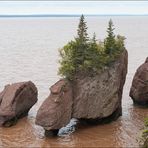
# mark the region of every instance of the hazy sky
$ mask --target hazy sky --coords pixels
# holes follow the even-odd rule
[[[0,15],[5,14],[120,14],[134,14],[143,15],[148,14],[148,1],[19,1],[0,1]]]

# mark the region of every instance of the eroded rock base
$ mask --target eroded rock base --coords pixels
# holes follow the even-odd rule
[[[80,119],[79,121],[84,124],[86,123],[87,124],[91,125],[106,124],[116,120],[122,115],[122,108],[120,107],[116,109],[117,110],[113,112],[110,116],[103,118],[89,119]]]
[[[57,129],[53,130],[45,130],[45,135],[46,137],[57,136],[59,131],[59,129],[55,130]]]

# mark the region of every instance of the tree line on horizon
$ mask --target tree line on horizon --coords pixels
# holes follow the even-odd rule
[[[87,73],[92,73],[96,72],[106,66],[108,66],[118,58],[120,54],[125,48],[124,42],[125,38],[124,36],[117,35],[117,37],[114,33],[114,28],[115,30],[113,23],[111,19],[109,21],[107,31],[107,37],[103,40],[105,41],[97,41],[95,32],[92,38],[89,37],[87,31],[87,25],[83,14],[80,18],[80,19],[77,31],[77,35],[73,40],[69,42],[59,51],[60,53],[61,58],[60,63],[59,74],[71,80],[72,80],[75,74],[80,72]]]

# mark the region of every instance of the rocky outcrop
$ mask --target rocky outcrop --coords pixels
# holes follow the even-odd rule
[[[126,49],[116,61],[110,64],[110,66],[106,67],[102,70],[100,72],[94,73],[90,75],[85,73],[77,73],[72,81],[67,81],[64,79],[59,81],[51,87],[51,93],[49,97],[44,101],[37,114],[36,120],[36,124],[43,126],[46,131],[49,130],[53,131],[58,129],[68,124],[71,118],[84,119],[88,121],[97,121],[109,118],[112,120],[118,117],[122,114],[121,101],[122,96],[122,92],[126,77],[127,71],[127,65],[128,57]],[[66,87],[66,92],[63,88],[63,85],[65,89]]]
[[[74,94],[73,105],[72,117],[82,119],[100,119],[105,118],[110,116],[114,113],[116,112],[116,117],[117,117],[122,114],[121,113],[121,104],[122,92],[125,81],[127,70],[127,51],[125,50],[116,62],[114,62],[111,66],[107,67],[103,70],[98,73],[93,75],[92,77],[90,76],[81,74],[81,75],[78,74],[74,80],[73,87]]]
[[[71,118],[72,106],[72,89],[71,85],[67,80],[63,79],[53,85],[50,89],[51,93],[49,96],[43,103],[39,109],[37,113],[36,120],[36,124],[43,126],[46,131],[53,130],[51,131],[56,131],[56,130],[61,128],[67,125],[69,122]]]
[[[143,105],[148,105],[148,58],[147,56],[145,63],[142,64],[137,70],[133,79],[132,84],[130,91],[130,96],[136,104],[137,103]]]
[[[4,89],[0,94],[0,126],[10,126],[14,124],[17,120],[19,118],[26,115],[30,109],[37,101],[37,89],[34,84],[30,81],[26,82],[22,82],[16,83],[10,85],[6,85]]]

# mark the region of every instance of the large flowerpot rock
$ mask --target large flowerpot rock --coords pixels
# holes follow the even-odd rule
[[[86,74],[85,72],[77,73],[72,81],[70,81],[63,79],[54,84],[50,89],[51,93],[47,99],[43,103],[39,109],[37,115],[36,120],[36,124],[40,125],[40,126],[44,127],[46,136],[50,130],[53,134],[57,134],[58,130],[59,129],[67,125],[70,121],[70,119],[74,118],[86,120],[90,122],[94,121],[98,123],[101,120],[109,119],[110,121],[115,119],[121,115],[122,113],[121,103],[123,87],[125,82],[127,71],[128,55],[126,49],[118,58],[117,60],[112,63],[108,66],[98,72],[94,73]]]
[[[91,76],[92,75],[86,74],[77,74],[73,82],[73,90],[74,94],[72,116],[73,118],[84,119],[93,120],[93,119],[98,121],[106,118],[113,115],[116,118],[121,115],[121,104],[122,92],[126,77],[127,72],[127,68],[128,58],[127,51],[125,50],[116,61],[109,66],[105,68],[99,72]]]
[[[72,89],[71,85],[68,80],[63,79],[59,81],[52,86],[51,86],[50,90],[51,92],[49,96],[43,103],[39,109],[37,113],[36,120],[36,124],[40,125],[41,126],[45,129],[47,135],[47,131],[54,131],[54,133],[57,133],[57,130],[67,125],[69,122],[71,118],[72,106],[72,102],[73,98],[72,93]]]
[[[133,100],[135,103],[143,105],[148,105],[148,58],[147,56],[145,63],[142,64],[137,70],[133,79],[132,84],[130,91],[130,96]]]
[[[10,85],[6,85],[4,89],[0,94],[0,126],[10,126],[14,124],[17,120],[19,118],[26,115],[30,109],[37,101],[37,96],[38,94],[36,86],[30,81],[26,82],[22,82],[16,83]]]

